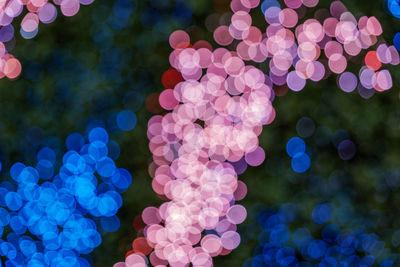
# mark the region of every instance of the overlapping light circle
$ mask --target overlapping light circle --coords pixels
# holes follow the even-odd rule
[[[340,1],[333,1],[330,6],[330,17],[319,15],[319,9],[315,13],[315,19],[306,19],[302,24],[298,24],[298,8],[303,5],[307,7],[315,6],[319,1],[285,1],[287,8],[282,8],[276,0],[265,0],[261,6],[267,25],[266,34],[262,34],[261,30],[252,25],[250,6],[243,1],[232,1],[233,13],[229,31],[216,30],[221,40],[228,40],[228,36],[221,36],[222,34],[229,35],[238,41],[236,49],[238,56],[244,60],[259,62],[269,61],[269,78],[275,86],[286,85],[294,91],[300,91],[306,86],[306,80],[319,81],[327,77],[332,73],[340,75],[339,87],[346,92],[350,92],[357,88],[359,78],[362,85],[368,83],[377,91],[384,91],[392,88],[392,80],[389,70],[381,69],[384,64],[399,65],[399,56],[394,46],[387,46],[379,37],[383,32],[379,21],[374,17],[361,17],[357,20]],[[372,76],[359,75],[358,80],[355,75],[345,72],[350,58],[357,56],[364,50],[372,49],[364,55],[365,67],[374,72]],[[225,44],[217,41],[221,46]],[[378,42],[378,47],[374,49]]]
[[[292,158],[291,161],[291,166],[293,170],[297,173],[303,173],[308,170],[311,164],[311,160],[309,155],[306,152],[306,147],[305,143],[302,138],[296,137],[292,137],[287,143],[286,148],[287,154]]]
[[[248,267],[268,265],[285,266],[379,266],[391,267],[395,266],[399,255],[389,249],[385,243],[375,234],[370,232],[364,227],[354,227],[350,224],[364,219],[354,215],[354,206],[342,200],[339,204],[334,202],[322,203],[314,207],[310,216],[313,222],[302,225],[294,228],[293,222],[299,218],[303,209],[296,204],[288,203],[281,205],[277,211],[268,207],[258,212],[257,221],[262,230],[258,238],[258,245],[255,250],[255,256],[244,263],[243,267]]]
[[[68,151],[64,154],[59,172],[54,173],[57,166],[55,151],[48,147],[42,148],[37,154],[37,163],[35,167],[26,166],[21,163],[15,163],[10,170],[10,175],[17,185],[9,182],[0,183],[0,236],[5,236],[0,241],[0,256],[5,257],[5,266],[91,266],[90,262],[84,255],[88,254],[101,243],[101,232],[113,232],[119,228],[120,223],[116,214],[122,204],[122,198],[120,194],[128,188],[132,181],[130,173],[125,169],[117,168],[114,161],[118,156],[107,148],[110,144],[108,134],[104,128],[96,127],[88,133],[88,144],[82,135],[75,133],[68,136],[66,143]]]
[[[8,1],[1,1],[0,6],[0,78],[6,77],[10,79],[15,79],[21,74],[21,63],[10,53],[13,46],[11,43],[14,37],[15,29],[12,23],[13,23],[14,19],[23,15],[20,25],[20,33],[23,38],[28,39],[34,38],[38,32],[39,23],[41,22],[45,24],[52,23],[56,18],[58,14],[56,6],[57,4],[60,8],[61,12],[64,16],[73,16],[77,14],[80,8],[80,5],[86,5],[91,4],[95,0],[54,0],[52,4],[49,0],[12,0]]]
[[[272,96],[271,88],[266,85],[264,75],[259,69],[245,64],[235,53],[223,48],[212,51],[204,42],[191,45],[189,37],[184,31],[177,31],[170,36],[170,43],[174,50],[170,56],[170,63],[175,69],[168,70],[163,77],[163,83],[166,88],[160,95],[159,102],[162,107],[170,112],[163,116],[158,115],[149,119],[147,135],[150,141],[149,147],[153,155],[153,161],[150,167],[153,178],[152,186],[155,192],[163,198],[170,200],[159,207],[149,207],[142,212],[142,220],[146,225],[144,232],[146,241],[144,245],[136,239],[124,263],[118,263],[114,266],[143,266],[147,264],[158,265],[184,266],[190,263],[196,266],[212,266],[212,257],[228,254],[240,244],[240,236],[236,231],[236,225],[242,223],[246,217],[245,207],[235,203],[246,195],[247,190],[245,184],[237,180],[237,169],[242,169],[244,165],[259,166],[265,158],[265,152],[258,145],[258,138],[263,126],[273,121],[275,113],[270,100]]]
[[[165,89],[160,95],[159,104],[170,113],[153,117],[149,120],[147,135],[150,141],[149,147],[153,155],[153,161],[149,166],[154,191],[166,202],[159,207],[149,207],[142,212],[141,219],[146,226],[142,229],[144,236],[136,238],[124,262],[115,263],[115,267],[136,266],[213,266],[212,257],[228,254],[240,244],[240,236],[236,231],[236,226],[245,220],[246,210],[235,202],[246,195],[246,186],[237,180],[237,175],[243,172],[247,165],[259,166],[265,158],[265,152],[257,143],[263,126],[271,123],[276,116],[271,102],[274,96],[273,87],[286,85],[294,91],[301,91],[305,86],[307,80],[320,81],[332,73],[339,74],[339,85],[343,91],[352,92],[358,85],[358,77],[347,71],[348,59],[375,45],[383,31],[376,17],[362,17],[357,21],[341,2],[335,0],[330,7],[330,16],[318,19],[308,19],[298,25],[298,15],[297,10],[300,6],[315,7],[319,1],[285,1],[287,8],[283,9],[276,0],[265,0],[260,7],[268,24],[266,33],[252,25],[252,18],[249,12],[260,4],[260,0],[233,0],[230,5],[233,12],[230,25],[216,27],[213,36],[217,45],[233,47],[233,51],[223,48],[214,49],[206,40],[191,44],[189,35],[183,31],[176,31],[170,35],[170,45],[174,49],[169,58],[172,69],[166,71],[162,79]],[[377,91],[389,90],[393,83],[389,71],[381,70],[382,64],[399,64],[399,55],[394,47],[381,44],[378,49],[369,51],[364,57],[364,65],[359,74],[361,84],[368,84]],[[265,74],[256,67],[246,64],[247,60],[255,63],[269,61],[269,73]]]

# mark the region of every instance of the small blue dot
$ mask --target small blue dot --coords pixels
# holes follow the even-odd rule
[[[52,149],[48,147],[43,147],[37,154],[37,161],[46,160],[54,164],[56,160],[56,153]]]
[[[115,173],[116,167],[114,161],[110,158],[107,157],[98,162],[97,167],[97,171],[100,176],[105,177],[110,177]]]
[[[298,154],[302,154],[305,152],[306,148],[305,142],[300,138],[298,137],[293,137],[287,142],[286,149],[288,155],[293,158],[294,157]]]
[[[309,230],[306,228],[299,228],[293,233],[292,240],[296,246],[301,246],[305,244],[311,239],[311,235]]]
[[[295,158],[294,156],[291,162],[291,166],[293,170],[294,171],[298,173],[303,173],[308,170],[311,164],[311,160],[309,156],[308,155],[304,153],[305,154],[296,154]]]
[[[82,147],[85,143],[84,137],[81,134],[77,133],[73,133],[69,135],[66,140],[66,146],[68,150],[74,150],[77,152],[79,152]]]
[[[315,259],[317,259],[321,258],[324,254],[327,248],[327,247],[326,243],[320,240],[313,240],[309,245],[307,251],[309,256]]]
[[[15,233],[20,235],[25,233],[26,231],[26,226],[24,225],[22,220],[21,217],[17,216],[13,216],[10,221],[10,226],[13,230]]]
[[[21,198],[18,193],[12,192],[8,192],[6,196],[5,197],[5,201],[7,205],[7,206],[10,210],[15,211],[19,210],[22,206],[23,203]]]
[[[393,41],[394,45],[396,48],[396,49],[400,51],[400,32],[397,32],[394,37]]]
[[[52,178],[54,173],[54,170],[52,162],[48,161],[50,160],[43,159],[39,161],[36,166],[36,170],[37,170],[41,179],[43,179],[47,180]]]
[[[373,266],[374,262],[375,262],[375,258],[371,255],[367,256],[365,256],[360,262],[360,266],[370,267]]]
[[[280,266],[295,266],[297,262],[296,256],[295,255],[295,251],[293,248],[289,247],[280,248],[276,255],[276,259]]]
[[[328,222],[330,220],[331,212],[331,211],[328,205],[326,204],[321,204],[317,206],[316,206],[313,211],[312,214],[312,218],[314,222],[321,224]]]
[[[24,183],[37,183],[39,180],[39,174],[37,170],[35,168],[31,167],[25,167],[20,173],[18,177],[19,182]]]
[[[56,233],[52,232],[46,232],[48,233],[44,233],[42,240],[43,240],[43,244],[47,249],[51,250],[55,250],[59,248],[58,237]]]
[[[123,110],[125,111],[121,111],[117,116],[117,124],[120,129],[124,131],[129,131],[135,128],[135,127],[137,123],[137,118],[134,112],[133,112],[129,110]]]
[[[17,255],[17,251],[15,247],[12,243],[8,242],[3,242],[0,246],[0,253],[1,251],[3,255],[7,257],[11,260],[13,260]]]
[[[400,18],[400,4],[398,0],[388,0],[387,4],[388,6],[389,11],[394,15],[392,16],[398,17],[396,18]]]
[[[7,226],[8,225],[10,220],[10,216],[8,212],[4,208],[0,208],[0,226],[3,227]]]
[[[25,256],[29,257],[33,255],[36,251],[36,246],[34,242],[30,240],[22,240],[19,244],[21,251]]]
[[[290,234],[286,228],[287,227],[279,226],[272,230],[270,234],[270,242],[275,245],[280,245],[284,244],[289,240]]]
[[[89,145],[88,149],[88,153],[91,157],[97,161],[99,161],[103,159],[107,156],[108,152],[108,149],[105,143],[99,141],[95,141]]]
[[[104,196],[100,196],[98,206],[98,210],[102,216],[111,216],[115,215],[118,208],[118,206],[115,200],[109,196],[104,194],[102,195]]]
[[[96,141],[99,141],[105,143],[103,144],[107,144],[109,139],[108,133],[107,132],[104,128],[100,127],[96,127],[91,130],[89,134],[89,142],[92,143]]]
[[[73,153],[66,157],[65,160],[65,167],[70,171],[73,173],[78,173],[83,172],[86,166],[86,162],[83,158],[82,156],[81,156],[77,153]]]
[[[337,225],[335,224],[330,224],[326,226],[325,226],[323,230],[322,231],[322,236],[324,240],[324,241],[332,243],[336,241],[337,237],[340,233],[340,231]]]
[[[122,190],[126,189],[131,185],[132,181],[132,177],[128,171],[124,169],[117,169],[113,176],[112,175],[111,181],[117,188]]]
[[[6,194],[10,191],[3,187],[0,187],[0,206],[5,207],[7,206],[5,200],[5,198]]]
[[[25,167],[25,165],[21,163],[17,162],[18,163],[13,164],[11,168],[10,169],[10,174],[11,178],[17,182],[19,182],[19,176],[22,171]]]

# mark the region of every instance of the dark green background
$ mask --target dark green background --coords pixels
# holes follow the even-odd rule
[[[115,47],[122,50],[120,59],[112,64],[104,64],[101,54],[101,45],[93,40],[94,31],[112,31],[109,25],[94,25],[93,13],[97,12],[97,18],[106,18],[110,15],[113,1],[95,1],[91,6],[82,6],[79,13],[71,18],[58,17],[52,25],[40,25],[39,34],[32,40],[24,40],[17,34],[16,47],[12,53],[21,60],[23,67],[22,77],[14,81],[0,80],[0,149],[4,166],[2,173],[3,179],[7,179],[9,165],[17,160],[29,164],[35,164],[34,153],[43,143],[28,142],[26,136],[30,129],[35,126],[41,128],[42,139],[53,137],[62,152],[64,139],[72,132],[84,132],[89,118],[106,119],[123,109],[130,108],[138,114],[138,125],[132,132],[115,132],[110,136],[121,145],[121,156],[117,161],[118,165],[127,169],[133,174],[133,184],[123,196],[125,203],[118,214],[121,220],[121,227],[116,233],[109,233],[104,236],[102,245],[92,253],[95,266],[110,266],[124,257],[136,235],[131,222],[145,207],[162,203],[151,189],[151,179],[147,171],[151,156],[147,147],[146,126],[151,114],[145,109],[144,100],[151,92],[162,92],[161,75],[169,67],[168,60],[170,49],[167,38],[170,31],[181,28],[190,31],[194,40],[205,39],[211,41],[212,34],[207,31],[204,23],[208,15],[216,12],[225,13],[228,1],[191,0],[185,3],[193,12],[193,19],[180,19],[168,16],[175,1],[157,11],[167,27],[164,35],[157,35],[151,32],[160,25],[147,25],[140,20],[142,14],[157,8],[149,1],[141,1],[131,15],[131,23],[120,32],[114,34],[112,42],[103,42],[112,56]],[[334,173],[339,173],[343,189],[351,189],[354,196],[354,205],[359,213],[376,221],[378,234],[390,245],[391,233],[399,228],[400,195],[396,188],[378,187],[384,183],[387,170],[399,170],[400,160],[400,117],[399,68],[391,68],[395,85],[390,91],[374,95],[371,99],[365,100],[355,92],[348,94],[339,89],[333,76],[319,83],[308,82],[305,89],[298,93],[290,92],[274,101],[277,115],[274,123],[265,127],[260,139],[261,146],[266,150],[267,162],[256,168],[249,168],[240,178],[248,185],[248,196],[240,203],[249,208],[250,217],[255,205],[277,205],[297,199],[309,210],[317,203],[328,197],[321,192],[317,194],[310,193],[311,177],[326,180]],[[317,126],[327,126],[334,132],[344,128],[358,147],[355,159],[345,162],[340,159],[333,145],[317,147],[312,137],[305,141],[313,150],[311,169],[304,175],[296,175],[290,168],[290,159],[285,152],[286,141],[296,135],[296,123],[303,115],[312,118]],[[389,43],[400,26],[399,20],[390,16],[385,10],[383,1],[343,1],[357,17],[361,14],[376,16],[382,23],[384,30],[384,37]],[[243,244],[228,256],[215,259],[215,266],[239,266],[252,255],[256,242],[257,231],[246,228],[246,223],[240,229],[244,239]],[[137,92],[137,101],[124,102],[124,95],[128,92]],[[361,58],[348,67],[353,72],[359,71]],[[112,74],[106,75],[99,68],[100,63],[107,66]],[[253,11],[259,14],[257,25],[263,25],[260,9]],[[324,1],[320,6],[325,6],[330,1]]]

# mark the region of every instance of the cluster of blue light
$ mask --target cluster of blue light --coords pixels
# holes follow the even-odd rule
[[[314,238],[311,232],[308,228],[296,228],[291,223],[298,219],[299,207],[293,204],[285,204],[281,206],[277,212],[270,208],[266,208],[259,212],[257,216],[258,223],[263,230],[257,239],[259,243],[255,250],[255,257],[250,259],[245,262],[244,267],[279,266],[299,266],[303,267],[314,266],[324,267],[337,266],[361,266],[366,267],[376,265],[383,267],[392,267],[399,262],[399,255],[391,253],[389,249],[385,247],[385,243],[380,240],[377,235],[369,233],[360,228],[341,230],[340,225],[333,223],[333,213],[338,213],[342,212],[343,207],[339,208],[331,203],[317,205],[312,212],[312,230],[317,229],[318,234],[318,238]]]
[[[17,162],[10,168],[10,176],[17,184],[6,182],[0,183],[0,237],[7,233],[6,237],[0,239],[0,256],[6,257],[5,266],[90,266],[90,259],[84,257],[100,244],[102,239],[99,231],[99,227],[107,233],[119,229],[120,223],[116,214],[122,203],[121,193],[127,189],[132,181],[132,177],[127,170],[116,167],[114,160],[119,156],[119,149],[117,144],[109,140],[108,132],[103,128],[95,127],[88,134],[88,144],[82,135],[75,133],[68,136],[66,143],[68,151],[64,154],[58,174],[54,175],[56,159],[56,153],[48,147],[41,149],[37,154],[37,163],[35,168]]]
[[[396,18],[400,18],[400,1],[398,0],[387,0],[387,6],[392,15],[396,17]]]
[[[399,18],[400,18],[400,1],[398,0],[387,0],[387,6],[389,11],[394,17]],[[400,51],[400,32],[396,33],[393,39],[394,47],[395,45],[396,49]]]
[[[124,131],[129,131],[135,128],[135,127],[137,123],[137,118],[135,114],[135,113],[129,110],[122,110],[117,116],[116,121],[119,128]]]
[[[397,32],[394,37],[393,40],[394,45],[396,48],[396,49],[400,51],[400,32]]]
[[[286,149],[288,155],[292,158],[291,163],[292,170],[298,173],[303,173],[308,170],[311,164],[311,160],[309,156],[306,152],[306,147],[305,143],[301,138],[297,137],[293,137],[287,142]]]

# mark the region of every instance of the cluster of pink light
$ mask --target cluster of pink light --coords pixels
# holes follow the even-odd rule
[[[244,198],[247,192],[247,186],[236,177],[243,171],[243,165],[258,166],[265,160],[265,153],[258,143],[258,138],[264,125],[270,124],[275,119],[275,112],[271,102],[274,96],[273,85],[286,85],[295,91],[303,90],[307,80],[320,81],[330,73],[340,74],[339,83],[343,90],[351,91],[351,80],[356,76],[349,72],[345,72],[349,58],[376,44],[377,38],[382,32],[379,22],[374,17],[362,19],[357,23],[351,13],[347,12],[343,4],[336,1],[331,4],[331,16],[321,23],[316,19],[309,19],[296,27],[299,17],[296,11],[303,4],[309,7],[315,6],[318,2],[313,0],[286,0],[287,8],[281,10],[276,7],[268,8],[264,15],[269,24],[265,34],[252,24],[251,9],[259,6],[259,0],[232,0],[231,5],[233,13],[230,25],[217,27],[214,32],[214,39],[220,46],[229,46],[230,50],[223,48],[214,49],[206,40],[191,45],[189,35],[183,31],[176,31],[170,35],[170,45],[174,49],[169,58],[172,68],[165,73],[162,80],[166,89],[160,94],[159,103],[169,113],[152,117],[148,124],[149,147],[154,157],[149,169],[153,178],[152,187],[159,196],[167,201],[159,207],[147,207],[140,216],[145,225],[142,232],[144,236],[136,238],[124,262],[115,263],[114,267],[168,266],[213,266],[212,258],[219,255],[226,255],[240,244],[240,237],[235,227],[246,219],[246,209],[235,202]],[[383,63],[398,64],[398,55],[391,46],[381,45],[377,50],[368,52],[364,58],[365,66],[360,69],[361,85],[379,91],[389,89],[391,81],[390,74],[387,70],[378,71]],[[245,61],[262,62],[269,60],[269,77],[254,66],[246,65]],[[318,60],[322,53],[323,49],[326,59]],[[295,28],[294,34],[289,28]]]
[[[235,203],[245,197],[247,189],[244,183],[239,181],[234,167],[230,162],[236,162],[244,158],[248,165],[255,166],[259,165],[265,160],[265,153],[258,145],[258,138],[263,126],[272,122],[276,114],[271,103],[272,89],[265,84],[265,74],[254,66],[246,66],[242,59],[234,52],[221,48],[212,51],[209,44],[203,41],[191,46],[188,34],[183,31],[176,31],[170,37],[170,43],[174,50],[170,56],[170,63],[177,71],[170,70],[164,74],[182,80],[163,91],[159,98],[160,105],[171,112],[163,116],[155,116],[150,119],[148,125],[148,133],[155,171],[152,185],[155,193],[170,200],[158,208],[152,207],[145,209],[142,214],[142,218],[146,225],[144,232],[148,245],[154,249],[149,256],[150,263],[155,266],[186,266],[191,263],[195,266],[212,266],[212,257],[228,254],[240,244],[240,236],[236,231],[236,225],[242,223],[246,217],[246,211],[244,207]],[[144,256],[148,251],[146,247],[135,246],[134,241],[133,252],[126,259],[125,263],[119,263],[114,266],[145,266],[147,260]],[[203,235],[204,230],[211,230],[214,232]]]
[[[264,62],[269,59],[269,77],[274,85],[280,86],[287,85],[292,91],[299,91],[304,88],[308,79],[316,82],[328,77],[331,73],[339,74],[339,86],[343,91],[350,92],[357,88],[358,82],[357,77],[353,74],[345,71],[351,58],[359,56],[362,50],[368,49],[378,43],[378,38],[383,32],[379,21],[374,17],[363,16],[357,21],[353,14],[347,11],[346,7],[339,1],[332,2],[330,6],[330,13],[326,14],[323,10],[317,10],[313,19],[306,19],[302,24],[298,24],[299,16],[303,15],[299,8],[303,5],[307,7],[315,7],[319,1],[305,0],[290,0],[285,1],[287,8],[282,9],[276,6],[272,6],[265,10],[264,16],[268,25],[264,34],[259,28],[252,26],[252,18],[249,13],[252,8],[257,7],[260,1],[252,0],[234,0],[230,3],[233,13],[230,26],[219,26],[214,33],[214,38],[219,45],[225,46],[230,45],[234,40],[238,40],[236,50],[240,59],[256,62]],[[365,67],[361,68],[359,75],[361,86],[367,89],[373,88],[377,91],[384,91],[392,88],[392,79],[389,70],[380,70],[383,64],[399,65],[399,54],[393,45],[389,47],[381,40],[377,51],[371,50],[364,56]]]
[[[53,4],[47,0],[0,0],[0,78],[6,77],[10,79],[15,79],[21,74],[21,63],[9,53],[7,43],[11,41],[14,36],[14,28],[12,24],[13,20],[21,15],[25,6],[28,12],[22,17],[20,32],[23,38],[30,39],[37,35],[40,22],[47,24],[53,22],[57,16],[57,9],[55,5],[58,5],[63,15],[68,16],[73,16],[78,13],[81,4],[86,5],[90,4],[95,0],[53,0]]]

